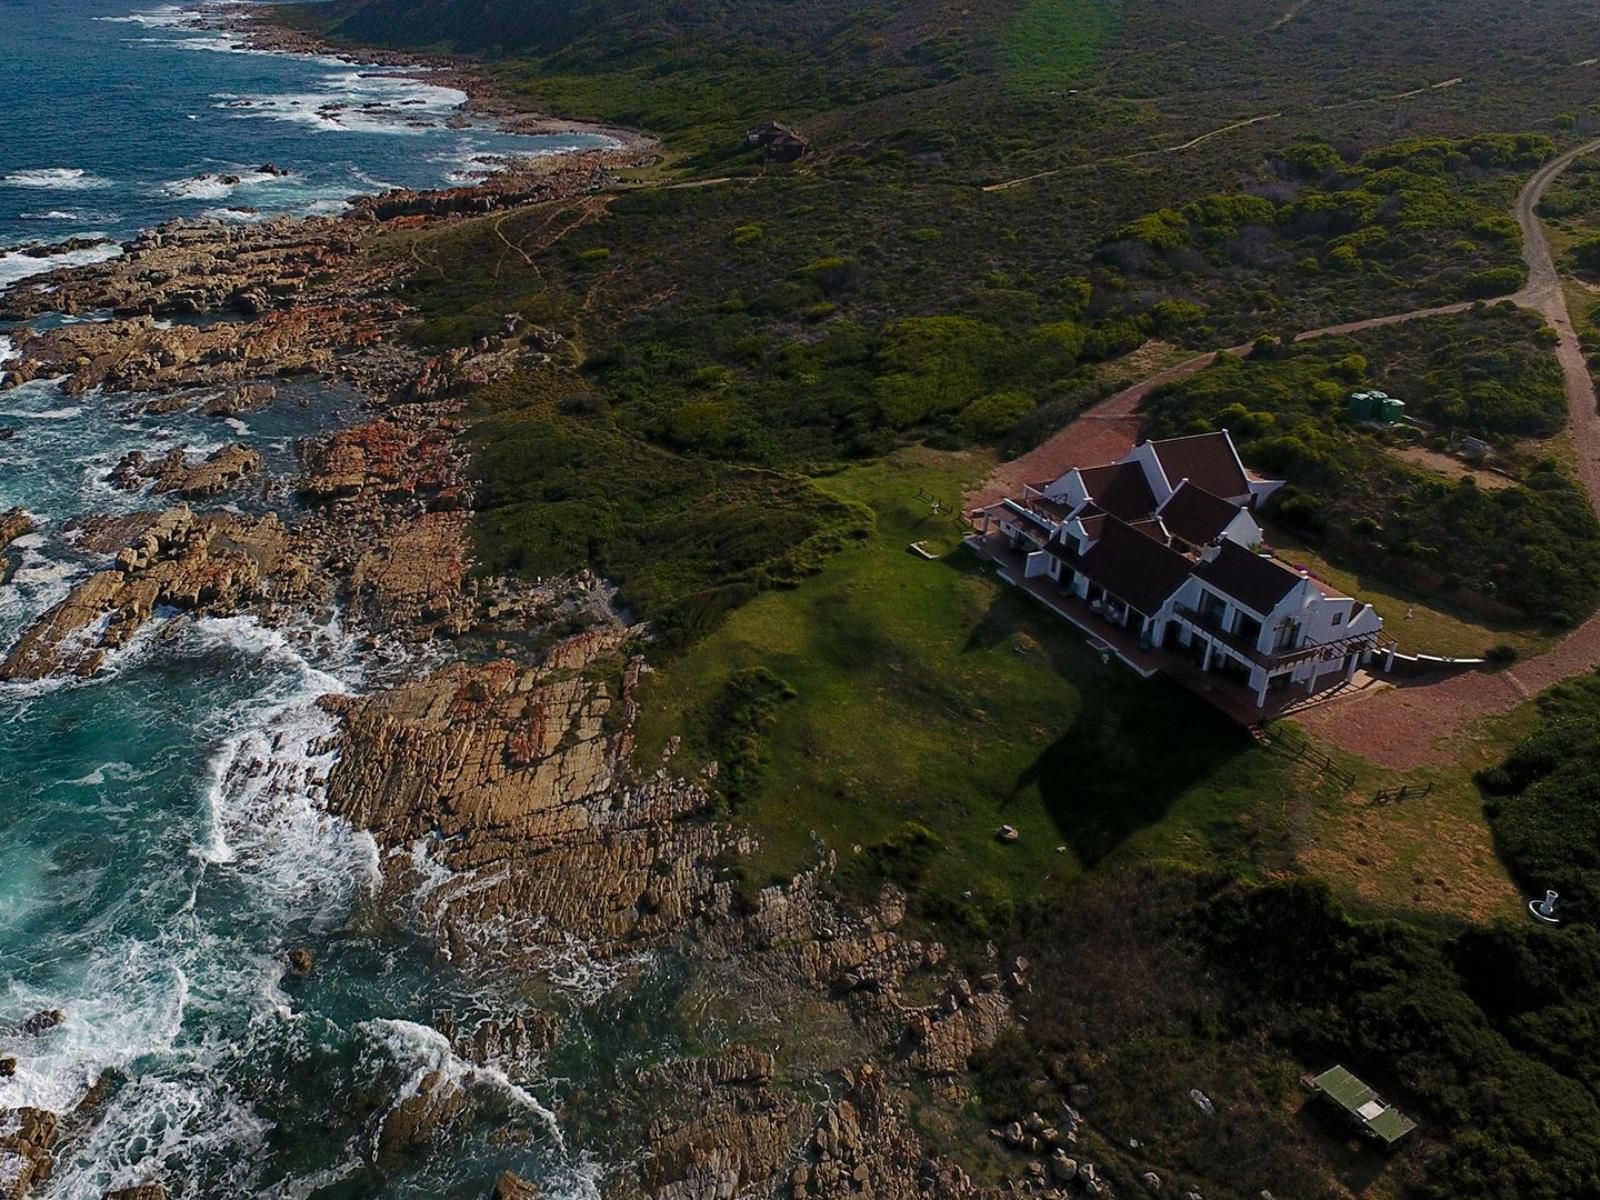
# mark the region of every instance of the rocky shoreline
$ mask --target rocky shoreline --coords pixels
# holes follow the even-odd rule
[[[116,259],[32,277],[0,297],[0,318],[24,322],[48,313],[109,314],[107,319],[15,331],[0,390],[52,378],[69,394],[146,413],[188,408],[221,415],[279,403],[286,378],[352,387],[364,401],[358,421],[306,444],[294,478],[268,483],[254,509],[231,503],[262,478],[261,455],[235,444],[206,456],[124,457],[111,482],[149,495],[153,506],[128,516],[81,515],[78,548],[99,565],[0,657],[0,680],[91,674],[155,622],[245,613],[275,626],[336,611],[361,638],[443,643],[449,661],[356,696],[328,696],[321,703],[338,720],[327,777],[301,780],[333,814],[374,836],[384,865],[380,899],[450,959],[536,972],[575,943],[598,960],[669,946],[734,1001],[725,1016],[738,1035],[716,1050],[645,1070],[608,1104],[645,1117],[644,1143],[606,1186],[613,1200],[725,1200],[754,1193],[805,1200],[1107,1195],[1112,1185],[1077,1152],[1078,1113],[1026,1114],[995,1134],[1015,1177],[982,1183],[928,1146],[911,1114],[922,1095],[951,1110],[965,1103],[968,1059],[1010,1025],[1029,965],[995,961],[969,980],[939,947],[903,932],[904,897],[889,887],[871,911],[856,911],[833,892],[831,854],[796,879],[750,891],[730,866],[754,847],[749,833],[715,817],[714,779],[637,761],[632,738],[648,633],[612,611],[604,584],[587,576],[533,584],[473,577],[469,533],[473,487],[457,434],[465,395],[550,353],[547,333],[508,318],[500,334],[443,355],[424,356],[400,336],[408,314],[394,287],[408,266],[372,261],[363,250],[387,230],[605,191],[616,168],[651,152],[649,141],[630,134],[618,148],[526,164],[473,187],[365,198],[344,218],[281,218],[250,226],[180,222],[140,235]],[[0,1198],[18,1200],[42,1180],[77,1119],[23,1109],[0,1118]],[[386,1163],[423,1148],[467,1106],[461,1081],[434,1074],[388,1112],[375,1152]],[[435,1022],[466,1062],[501,1061],[504,1044],[546,1044],[561,1034],[547,1014],[532,1011],[458,1030],[446,1013]],[[322,51],[298,33],[273,32],[250,12],[251,37],[271,48]],[[31,528],[26,512],[0,514],[0,550]],[[448,78],[492,113],[494,91],[459,71]],[[268,761],[237,764],[253,774],[295,769]],[[494,1195],[532,1194],[508,1176]],[[153,1179],[140,1200],[166,1195]],[[425,882],[424,862],[448,874]]]

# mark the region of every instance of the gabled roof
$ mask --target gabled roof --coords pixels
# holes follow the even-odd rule
[[[1127,522],[1131,528],[1145,536],[1166,545],[1170,544],[1170,536],[1163,523],[1158,517],[1148,517],[1146,518]]]
[[[1097,540],[1101,537],[1107,522],[1112,519],[1106,513],[1097,512],[1092,514],[1080,517],[1080,523],[1086,537],[1092,541]]]
[[[1107,516],[1099,539],[1079,561],[1078,569],[1100,587],[1146,615],[1152,614],[1181,587],[1194,565],[1179,553],[1114,516]]]
[[[1257,554],[1230,540],[1223,540],[1215,557],[1194,567],[1195,576],[1212,588],[1228,596],[1264,617],[1270,614],[1295,586],[1302,581],[1302,576],[1270,557]]]
[[[1160,519],[1172,535],[1196,546],[1205,546],[1222,533],[1241,511],[1237,506],[1190,481],[1181,484],[1159,511]]]
[[[1080,469],[1079,473],[1089,496],[1101,509],[1125,520],[1136,520],[1148,517],[1156,507],[1155,497],[1146,478],[1143,467],[1135,461]]]
[[[1170,486],[1176,489],[1184,479],[1220,497],[1244,496],[1249,493],[1249,481],[1226,431],[1210,433],[1150,442]]]

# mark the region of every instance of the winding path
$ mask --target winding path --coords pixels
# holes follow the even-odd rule
[[[1383,766],[1405,770],[1452,757],[1441,744],[1478,719],[1507,711],[1556,682],[1600,667],[1600,616],[1598,612],[1548,653],[1496,674],[1471,673],[1439,681],[1358,694],[1302,711],[1294,718],[1311,732]],[[1600,419],[1595,388],[1567,309],[1561,281],[1536,209],[1549,186],[1578,157],[1600,150],[1600,139],[1591,140],[1545,163],[1521,189],[1513,210],[1521,230],[1528,275],[1525,287],[1507,299],[1541,314],[1558,335],[1557,354],[1563,373],[1579,476],[1600,517]],[[1213,363],[1221,351],[1211,351],[1177,364],[1124,389],[1093,407],[1033,451],[999,467],[984,487],[969,498],[969,508],[1017,492],[1023,482],[1060,476],[1069,466],[1111,460],[1126,452],[1138,438],[1138,405],[1155,388],[1192,376]],[[1296,342],[1465,311],[1472,305],[1459,303],[1314,329],[1296,335]],[[1250,345],[1227,348],[1229,353],[1249,354]]]

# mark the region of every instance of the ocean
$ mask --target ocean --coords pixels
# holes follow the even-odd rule
[[[251,618],[201,619],[161,613],[93,679],[0,685],[0,1059],[16,1059],[15,1073],[0,1079],[0,1110],[35,1105],[63,1114],[67,1132],[55,1172],[36,1197],[98,1200],[106,1190],[161,1179],[172,1197],[477,1197],[501,1169],[516,1169],[552,1197],[594,1197],[607,1161],[559,1118],[563,1095],[653,1047],[663,1032],[616,1015],[629,1004],[576,947],[571,969],[542,978],[482,974],[452,963],[372,896],[382,863],[374,841],[322,813],[310,783],[330,766],[322,741],[334,728],[315,698],[377,685],[382,673],[334,618],[269,629]],[[119,238],[173,217],[208,215],[241,222],[280,212],[337,212],[352,192],[459,182],[483,173],[492,155],[545,153],[596,144],[585,134],[535,138],[446,123],[462,96],[415,73],[365,70],[332,58],[252,53],[170,7],[138,12],[109,0],[0,0],[0,249],[98,235]],[[125,451],[251,443],[280,471],[292,467],[297,439],[350,419],[356,398],[332,386],[297,382],[274,407],[224,422],[194,414],[128,415],[132,397],[70,396],[48,381],[0,392],[0,510],[23,506],[38,526],[9,551],[18,568],[0,591],[0,645],[5,645],[92,568],[76,547],[75,516],[148,506],[148,498],[114,490],[104,475]],[[558,1009],[573,1034],[553,1052],[560,1070],[532,1056],[482,1067],[463,1062],[430,1024],[445,1009],[463,1026],[533,1007]],[[375,1149],[384,1117],[433,1071],[468,1082],[469,1108],[440,1143],[390,1158]],[[54,257],[0,256],[0,288],[37,269],[115,252],[97,247]],[[671,988],[669,968],[634,967],[636,986]],[[286,969],[289,948],[310,949],[316,966],[304,977]],[[55,1009],[60,1025],[30,1034],[22,1023]],[[236,498],[244,508],[268,503],[258,492]],[[9,348],[0,327],[0,372]]]

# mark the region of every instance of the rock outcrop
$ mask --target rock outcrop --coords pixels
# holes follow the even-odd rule
[[[0,299],[0,320],[27,320],[49,312],[77,313],[110,308],[117,316],[198,314],[230,310],[254,315],[306,290],[314,279],[340,266],[358,245],[359,233],[350,223],[336,219],[283,217],[246,226],[210,221],[178,221],[144,233],[127,243],[120,258],[34,276],[12,286]]]
[[[18,507],[0,513],[0,584],[7,580],[14,564],[5,551],[14,542],[32,531],[34,523],[27,511]]]
[[[290,551],[290,536],[275,514],[255,518],[226,513],[199,514],[184,506],[164,513],[150,522],[138,539],[118,552],[113,567],[90,576],[26,630],[0,667],[0,680],[38,679],[53,674],[89,675],[99,668],[108,652],[129,642],[160,604],[191,613],[229,615],[251,601],[273,597],[285,600],[306,595],[310,573]]]
[[[0,1109],[0,1200],[21,1200],[48,1178],[52,1168],[52,1152],[58,1137],[58,1121],[55,1115],[47,1111],[34,1108],[22,1108],[15,1111]]]
[[[108,476],[109,481],[120,488],[132,491],[150,483],[152,493],[157,495],[175,492],[185,500],[202,499],[230,489],[261,468],[262,455],[257,451],[238,442],[220,448],[199,461],[191,460],[184,449],[176,448],[160,458],[151,460],[137,450],[124,455]]]
[[[631,672],[616,654],[629,632],[618,627],[556,646],[541,668],[525,668],[508,661],[452,666],[426,679],[365,697],[327,697],[323,705],[340,715],[339,756],[327,784],[327,806],[392,849],[385,882],[397,902],[420,880],[410,854],[428,853],[455,874],[428,892],[417,918],[452,954],[469,955],[488,949],[532,959],[577,937],[599,956],[677,933],[696,917],[730,910],[732,885],[718,881],[714,861],[740,840],[725,827],[682,819],[704,812],[710,800],[701,787],[663,775],[634,785],[618,780],[618,757],[626,738]],[[498,948],[479,945],[479,930],[509,925],[527,928],[526,935]]]

